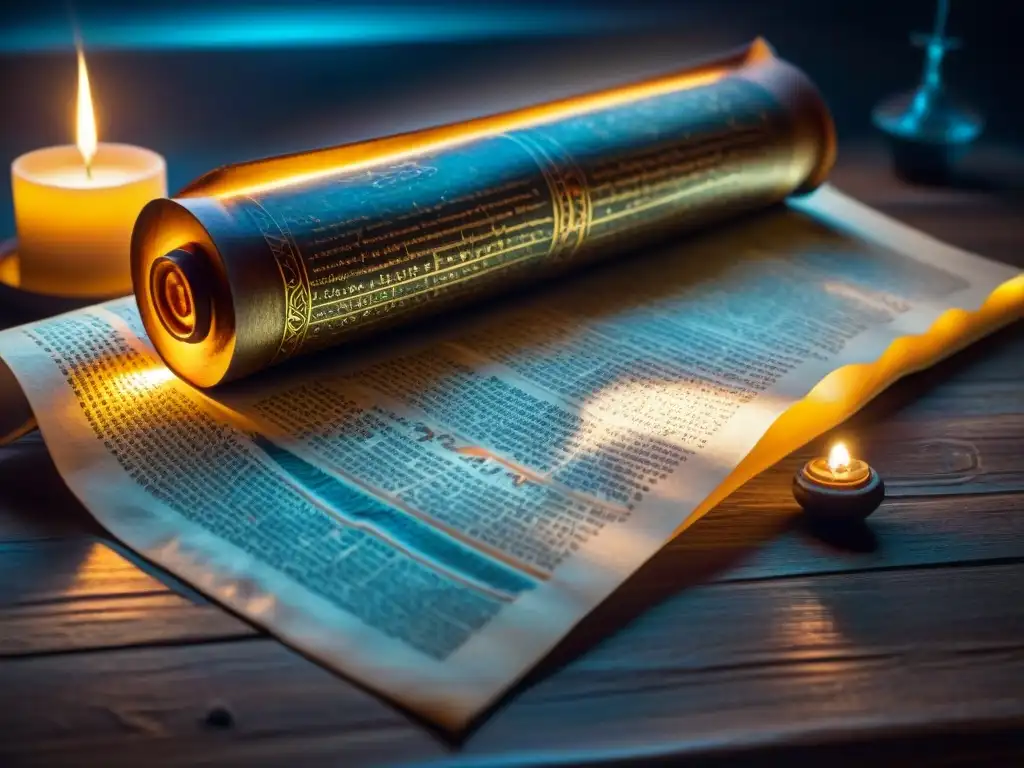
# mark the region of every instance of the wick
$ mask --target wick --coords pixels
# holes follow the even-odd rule
[[[91,164],[88,160],[85,163],[85,171],[87,179],[92,180]]]
[[[845,479],[849,476],[850,470],[850,464],[840,464],[833,468],[831,466],[830,469],[833,479],[840,480]]]

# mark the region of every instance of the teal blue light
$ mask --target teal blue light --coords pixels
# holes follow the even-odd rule
[[[141,11],[137,17],[121,18],[80,17],[82,38],[89,49],[191,49],[346,46],[478,40],[493,38],[582,34],[646,26],[657,21],[645,14],[573,9],[508,7],[500,8],[459,9],[427,6],[399,8],[389,6],[385,8],[258,8],[228,11]],[[13,53],[68,49],[74,42],[70,24],[38,22],[0,30],[0,52]]]

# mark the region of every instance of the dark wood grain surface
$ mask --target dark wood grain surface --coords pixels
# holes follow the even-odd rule
[[[542,665],[460,742],[452,742],[350,682],[317,666],[126,551],[101,530],[64,487],[36,436],[0,450],[0,765],[107,765],[222,764],[243,766],[426,763],[525,765],[694,761],[698,764],[758,764],[806,757],[838,764],[1024,765],[1024,337],[1018,324],[893,387],[842,428],[886,478],[889,496],[865,530],[838,541],[804,526],[788,489],[794,470],[823,447],[824,437],[746,485],[663,551],[577,628]],[[891,176],[878,149],[846,148],[833,180],[839,187],[920,229],[987,256],[1024,266],[1024,224],[1018,190],[1000,190],[1000,173],[1020,159],[997,146],[976,155],[980,175],[957,189],[906,187]]]

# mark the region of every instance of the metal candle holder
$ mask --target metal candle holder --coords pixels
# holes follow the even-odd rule
[[[793,492],[795,499],[810,517],[819,522],[847,524],[860,522],[874,511],[884,498],[884,484],[879,474],[863,460],[850,458],[847,454],[839,465],[833,457],[819,457],[807,462],[794,477]]]

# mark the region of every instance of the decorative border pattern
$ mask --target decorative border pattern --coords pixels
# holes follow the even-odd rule
[[[535,160],[551,192],[554,221],[554,234],[549,255],[551,259],[569,258],[578,250],[588,235],[592,216],[592,206],[587,181],[584,173],[565,150],[550,137],[538,131],[502,134],[520,145]]]
[[[254,198],[246,197],[251,206],[243,206],[260,231],[277,264],[282,278],[286,308],[281,340],[271,362],[276,363],[297,353],[303,345],[310,321],[312,302],[308,276],[290,232],[275,220],[271,214]]]

